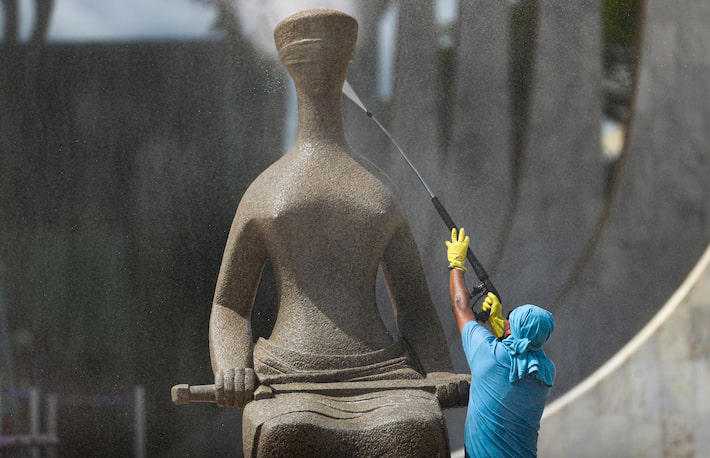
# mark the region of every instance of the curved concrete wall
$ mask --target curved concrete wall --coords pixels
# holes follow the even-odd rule
[[[619,176],[608,219],[586,268],[561,306],[555,310],[556,329],[546,348],[558,368],[558,378],[552,392],[553,398],[572,388],[608,360],[649,321],[683,280],[710,240],[710,198],[708,148],[710,144],[710,106],[707,102],[710,92],[710,36],[706,33],[710,12],[707,1],[691,0],[675,3],[650,0],[644,3],[643,40],[640,51],[639,72],[627,150]],[[618,307],[624,307],[629,320],[623,323],[615,318]]]
[[[544,0],[538,2],[538,35],[535,46],[530,115],[527,127],[527,137],[520,154],[519,201],[511,222],[510,237],[499,260],[501,265],[493,275],[507,307],[528,303],[550,308],[571,271],[594,227],[603,196],[604,167],[599,149],[599,125],[602,118],[602,81],[600,11],[600,0],[576,0],[563,2]]]
[[[575,388],[548,406],[543,416],[538,446],[540,456],[614,457],[635,456],[705,456],[710,448],[710,392],[707,385],[710,374],[710,278],[710,245],[681,286],[648,324],[610,360]],[[625,313],[620,309],[619,318],[623,319]]]

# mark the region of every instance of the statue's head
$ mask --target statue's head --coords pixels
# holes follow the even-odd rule
[[[287,68],[298,88],[314,93],[340,93],[350,63],[354,55],[358,26],[355,19],[339,11],[326,9],[314,9],[302,11],[290,16],[279,23],[274,30],[275,43],[281,60]]]

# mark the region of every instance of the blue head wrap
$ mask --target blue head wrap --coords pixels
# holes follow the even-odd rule
[[[511,358],[511,367],[509,375],[509,382],[515,382],[530,374],[535,373],[534,377],[551,387],[555,376],[555,366],[542,349],[542,345],[548,339],[554,328],[554,319],[550,312],[534,305],[527,304],[516,308],[511,313],[509,318],[511,331],[511,335],[502,341]]]

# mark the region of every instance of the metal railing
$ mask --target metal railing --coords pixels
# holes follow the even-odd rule
[[[45,420],[45,431],[42,431],[41,405],[42,397],[39,390],[35,388],[28,390],[0,392],[0,408],[4,397],[12,397],[19,401],[26,401],[29,413],[29,432],[25,434],[12,433],[6,435],[0,423],[0,458],[7,452],[19,448],[29,448],[32,458],[39,458],[44,450],[44,457],[53,458],[57,456],[57,447],[60,441],[58,434],[58,405],[60,399],[64,406],[71,407],[88,406],[92,407],[112,405],[117,406],[133,406],[133,420],[134,440],[133,449],[135,457],[141,458],[145,457],[146,442],[145,391],[142,386],[136,386],[132,395],[61,395],[50,393],[44,395],[45,406],[44,410]]]

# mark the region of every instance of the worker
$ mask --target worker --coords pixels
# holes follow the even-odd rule
[[[498,297],[491,293],[485,298],[482,309],[490,312],[489,321],[491,332],[478,322],[469,304],[470,297],[464,281],[466,255],[470,241],[462,227],[458,235],[455,227],[451,235],[451,241],[446,241],[450,273],[450,292],[452,308],[462,339],[463,348],[472,375],[465,429],[465,453],[471,457],[536,456],[538,431],[543,410],[555,376],[555,366],[542,349],[543,342],[547,341],[554,328],[554,320],[550,312],[534,305],[525,305],[514,308],[505,320],[502,315],[502,307]]]

